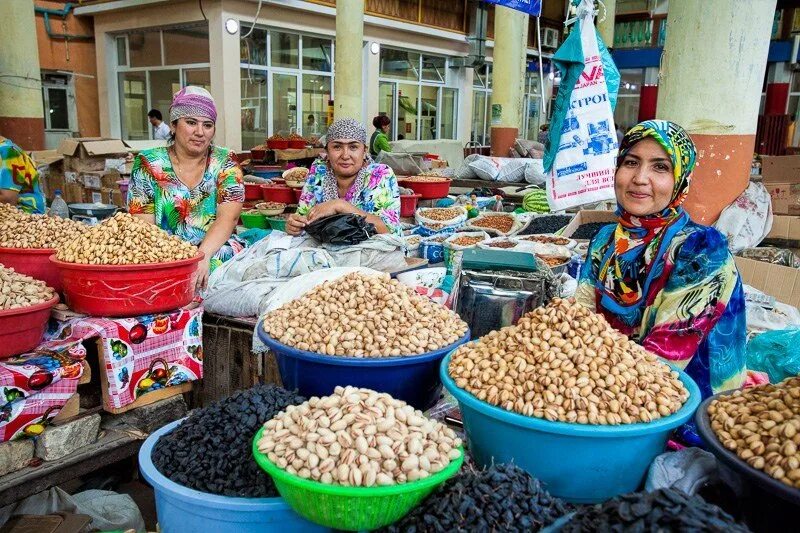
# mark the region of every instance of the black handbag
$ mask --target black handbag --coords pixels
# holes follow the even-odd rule
[[[332,215],[316,220],[305,227],[305,231],[311,236],[322,243],[341,245],[351,245],[358,244],[377,234],[377,230],[373,224],[367,222],[365,217],[350,213]]]

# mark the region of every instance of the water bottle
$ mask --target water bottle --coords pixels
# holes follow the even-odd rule
[[[51,204],[49,211],[49,216],[57,216],[63,218],[69,218],[69,210],[67,204],[61,195],[61,190],[56,188],[55,192],[55,196]]]

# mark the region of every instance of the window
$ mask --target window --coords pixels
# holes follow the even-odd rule
[[[249,148],[263,143],[265,138],[275,134],[288,135],[295,132],[310,137],[323,135],[327,129],[327,117],[329,101],[333,99],[333,61],[334,45],[332,39],[316,36],[284,32],[256,27],[250,36],[241,40],[242,104],[242,148]],[[250,30],[245,27],[242,34],[246,34]]]
[[[447,57],[422,55],[416,52],[382,47],[380,53],[379,112],[388,116],[392,119],[393,136],[397,139],[423,139],[423,140],[455,137],[458,90],[449,86]]]
[[[474,69],[473,82],[473,105],[471,135],[470,140],[478,143],[482,145],[488,145],[490,138],[490,124],[489,115],[490,111],[492,67],[492,63],[486,63],[480,67]]]
[[[67,87],[46,87],[43,88],[43,92],[45,115],[45,129],[50,130],[70,130],[69,116]]]
[[[620,76],[621,76],[616,108],[614,114],[616,126],[626,130],[638,123],[641,88],[644,82],[644,69],[620,69]]]
[[[153,131],[147,118],[149,109],[158,109],[167,120],[173,94],[183,86],[194,85],[210,89],[209,52],[208,27],[206,23],[159,30],[131,32],[115,36],[117,65],[117,85],[119,108],[120,134],[123,139],[143,140],[152,138]]]

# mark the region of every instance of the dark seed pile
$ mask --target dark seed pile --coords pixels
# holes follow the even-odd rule
[[[597,222],[593,223],[587,223],[582,225],[577,228],[575,232],[571,237],[573,239],[591,239],[599,232],[602,227],[609,225],[609,222]]]
[[[278,495],[271,478],[260,468],[252,457],[252,440],[262,425],[288,406],[304,403],[306,398],[272,385],[259,385],[194,411],[177,429],[159,439],[153,450],[152,457],[153,463],[161,473],[176,483],[204,492],[228,496],[247,497],[273,497]]]
[[[594,506],[584,507],[561,529],[562,533],[679,531],[727,532],[731,533],[748,532],[748,528],[738,523],[729,515],[716,506],[708,503],[699,496],[690,496],[680,491],[669,489],[660,489],[651,493],[643,492],[623,495]]]
[[[572,216],[566,215],[551,215],[549,216],[535,217],[526,228],[524,228],[518,235],[545,234],[549,234],[557,232],[568,224],[572,220]]]
[[[440,489],[431,495],[409,514],[399,521],[383,529],[385,533],[469,532],[478,531],[527,532],[537,530],[553,522],[570,510],[565,503],[549,494],[537,479],[518,467],[506,464],[493,466],[483,471],[464,472],[451,479]]]

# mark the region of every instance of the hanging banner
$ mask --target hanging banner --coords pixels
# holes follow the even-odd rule
[[[578,27],[574,29],[553,57],[553,63],[562,74],[562,81],[556,98],[544,163],[545,171],[549,172],[547,182],[548,201],[552,212],[582,205],[614,199],[614,176],[618,148],[613,113],[619,82],[619,73],[609,53],[596,31],[593,21],[593,0],[582,0],[578,10]]]
[[[541,0],[484,0],[485,2],[506,7],[512,9],[524,12],[532,16],[540,16],[541,12]]]

